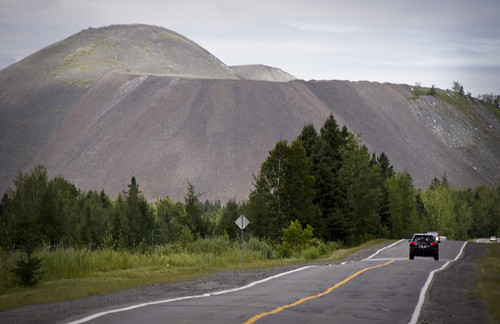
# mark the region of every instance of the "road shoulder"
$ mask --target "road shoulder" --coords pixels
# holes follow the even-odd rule
[[[461,258],[451,264],[444,270],[436,273],[426,296],[418,322],[422,324],[431,324],[438,323],[443,324],[452,323],[454,324],[485,323],[487,318],[488,311],[486,305],[474,293],[476,285],[476,281],[479,275],[479,261],[485,256],[486,250],[486,244],[468,243]]]

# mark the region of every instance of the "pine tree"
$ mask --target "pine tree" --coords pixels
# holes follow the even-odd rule
[[[372,163],[369,152],[366,146],[360,144],[358,139],[351,135],[348,140],[346,149],[343,155],[343,163],[340,173],[342,184],[346,191],[343,213],[344,221],[348,225],[343,229],[345,237],[341,238],[348,244],[359,243],[374,237],[380,233],[380,218],[379,214],[380,190],[380,171],[378,165]]]
[[[128,242],[130,246],[136,246],[142,243],[152,243],[151,241],[153,236],[154,224],[154,216],[146,200],[140,191],[137,183],[135,177],[131,177],[131,182],[128,186],[129,190],[126,193],[126,212],[129,228],[129,236],[130,241]]]
[[[319,214],[319,209],[312,203],[315,196],[314,186],[315,180],[313,176],[309,174],[309,161],[306,156],[306,152],[302,144],[301,140],[296,140],[289,146],[285,177],[285,191],[289,192],[286,196],[288,200],[285,203],[287,207],[286,212],[288,221],[299,220],[301,223],[315,227],[320,225]]]
[[[222,210],[221,218],[217,226],[217,232],[222,234],[226,232],[230,239],[237,239],[240,232],[239,229],[235,224],[235,220],[241,215],[239,206],[234,199],[230,199],[226,204]]]
[[[274,150],[270,151],[267,159],[263,162],[258,176],[255,181],[255,189],[250,193],[250,197],[252,216],[251,222],[256,221],[252,228],[256,235],[264,237],[278,238],[280,234],[278,231],[288,222],[285,214],[286,206],[282,206],[284,202],[288,201],[287,195],[290,193],[284,189],[285,184],[287,156],[287,144],[286,140],[282,140],[276,143]]]
[[[340,131],[333,115],[330,115],[320,130],[320,135],[314,146],[310,159],[311,165],[311,174],[315,179],[315,184],[314,188],[316,196],[313,202],[319,208],[321,217],[320,226],[315,229],[316,235],[327,240],[338,240],[347,237],[347,229],[350,225],[344,214],[344,205],[346,192],[342,185],[339,173],[342,163],[342,153],[345,149],[349,132],[345,127]]]
[[[10,212],[13,215],[10,217],[12,229],[12,243],[17,247],[29,254],[42,243],[40,234],[42,233],[40,218],[41,209],[43,198],[48,186],[47,169],[41,165],[37,165],[31,172],[27,173],[20,171],[14,182],[16,190],[8,189],[7,194],[12,198]]]
[[[203,206],[199,199],[200,195],[195,193],[194,186],[188,181],[187,188],[187,193],[185,197],[185,209],[186,211],[185,224],[191,232],[193,234],[203,236],[206,234],[206,228],[202,221],[202,212]]]
[[[306,154],[307,157],[310,158],[312,154],[317,141],[319,136],[316,130],[312,124],[307,124],[307,125],[303,127],[302,131],[298,138],[300,139],[305,150]]]
[[[290,221],[297,219],[304,223],[318,223],[319,210],[313,205],[314,191],[314,178],[309,173],[309,161],[306,156],[306,152],[300,140],[296,140],[290,145],[284,140],[278,142],[261,167],[259,175],[256,179],[255,188],[250,194],[251,228],[253,233],[260,236],[275,238],[279,238],[281,228],[285,227]]]

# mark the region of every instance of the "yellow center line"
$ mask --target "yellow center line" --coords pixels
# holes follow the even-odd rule
[[[316,295],[305,297],[287,305],[281,306],[274,309],[268,312],[264,312],[256,315],[252,317],[242,324],[251,324],[266,316],[278,313],[284,310],[298,305],[306,301],[320,297],[330,293],[335,289],[346,283],[352,279],[358,276],[364,272],[369,270],[385,266],[395,261],[396,260],[390,260],[388,262],[374,266],[368,267],[361,270],[346,278],[340,282],[330,287],[326,290]]]

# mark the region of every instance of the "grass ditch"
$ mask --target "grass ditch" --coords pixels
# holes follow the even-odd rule
[[[486,255],[480,262],[480,273],[476,283],[476,293],[486,304],[489,310],[490,317],[488,322],[493,323],[500,323],[500,244],[487,244]]]
[[[253,238],[245,242],[244,264],[241,264],[241,251],[240,242],[229,240],[221,237],[195,241],[186,245],[178,243],[161,246],[141,252],[106,250],[97,251],[84,249],[61,248],[54,251],[40,250],[36,252],[36,256],[42,259],[41,280],[37,286],[30,288],[19,287],[13,284],[13,275],[10,271],[19,255],[2,252],[0,262],[0,311],[35,304],[57,302],[110,293],[147,285],[185,281],[205,276],[213,273],[231,270],[268,268],[303,263],[313,260],[323,261],[328,260],[336,261],[360,250],[379,244],[385,240],[372,240],[354,248],[341,248],[339,244],[332,244],[319,247],[310,247],[292,258],[277,258],[275,249],[265,242]]]

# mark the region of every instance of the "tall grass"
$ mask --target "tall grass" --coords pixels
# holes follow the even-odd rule
[[[231,241],[224,237],[216,237],[207,239],[198,240],[188,244],[173,243],[149,249],[144,253],[134,253],[126,250],[116,251],[111,249],[95,250],[68,248],[61,248],[51,251],[47,249],[36,250],[35,256],[42,260],[41,273],[42,281],[71,279],[88,277],[96,273],[117,271],[145,267],[184,267],[217,268],[240,264],[241,260],[241,248],[239,242]],[[2,252],[0,263],[0,295],[15,287],[13,275],[9,270],[14,268],[16,260],[21,257],[21,253],[8,253]],[[275,254],[272,248],[264,242],[254,239],[250,239],[245,244],[245,261],[250,262],[273,259]]]
[[[277,248],[269,243],[253,238],[247,239],[244,243],[244,265],[241,264],[241,247],[239,241],[231,241],[225,236],[197,240],[189,243],[173,243],[144,249],[140,252],[114,250],[110,249],[98,250],[79,249],[75,248],[41,249],[35,252],[34,256],[42,260],[40,284],[33,288],[23,288],[15,285],[15,279],[10,270],[15,267],[15,263],[23,254],[0,251],[0,311],[29,304],[62,301],[98,294],[103,294],[144,285],[186,280],[219,271],[246,268],[258,268],[283,265],[292,262],[308,261],[327,256],[340,247],[337,243],[324,244],[320,241],[312,241],[311,247],[291,259],[279,259]]]
[[[493,323],[500,323],[500,278],[500,244],[488,244],[486,250],[486,256],[480,260],[480,275],[476,283],[476,294],[487,304],[489,311],[489,317],[488,322]]]
[[[70,248],[68,249],[59,249],[52,252],[45,250],[41,251],[37,254],[43,261],[41,270],[44,274],[46,280],[81,278],[93,272],[103,272],[128,269],[143,264],[146,260],[150,262],[148,258],[125,251],[116,251],[108,249],[97,251],[93,251],[86,249],[78,249]]]

